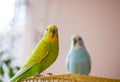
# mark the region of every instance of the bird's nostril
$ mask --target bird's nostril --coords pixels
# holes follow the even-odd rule
[[[50,31],[51,33],[55,33],[55,30],[51,29]]]

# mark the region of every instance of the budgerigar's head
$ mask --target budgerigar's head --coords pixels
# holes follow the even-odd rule
[[[58,43],[58,30],[56,26],[52,24],[53,25],[49,25],[46,29],[44,33],[44,36],[43,37],[46,42],[54,43]]]
[[[80,48],[84,47],[84,43],[81,37],[77,35],[73,35],[75,36],[72,36],[72,46],[77,47],[75,48]]]

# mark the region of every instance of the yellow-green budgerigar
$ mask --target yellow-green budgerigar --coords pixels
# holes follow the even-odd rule
[[[44,71],[46,69],[52,64],[53,64],[57,57],[59,52],[59,43],[58,34],[58,30],[56,26],[54,25],[49,25],[45,31],[43,36],[42,38],[35,48],[32,52],[28,57],[27,59],[21,68],[10,81],[11,82],[20,82],[28,77],[32,76],[36,76],[40,73]]]

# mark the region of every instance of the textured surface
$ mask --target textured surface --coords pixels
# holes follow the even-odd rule
[[[42,81],[47,82],[120,82],[120,79],[115,79],[107,78],[99,77],[91,76],[76,74],[62,74],[60,75],[56,75],[46,76],[34,78],[30,78],[24,81],[25,82],[44,82]]]

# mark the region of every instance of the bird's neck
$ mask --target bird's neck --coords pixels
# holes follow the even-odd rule
[[[48,43],[56,43],[54,44],[58,43],[56,44],[60,43],[58,42],[58,38],[54,37],[55,38],[46,37],[48,38],[44,38],[42,39]]]
[[[72,45],[71,50],[79,51],[80,50],[86,50],[84,46],[79,47],[81,46],[77,47],[79,46],[75,47],[73,46]]]

